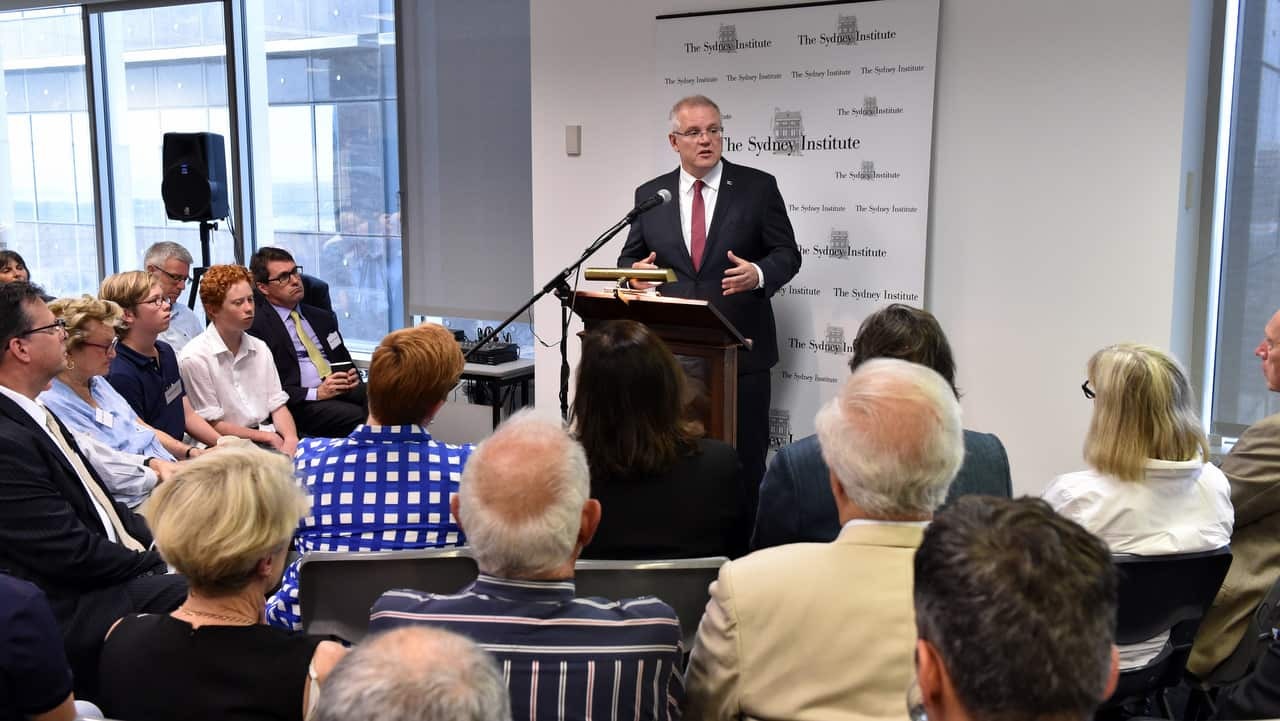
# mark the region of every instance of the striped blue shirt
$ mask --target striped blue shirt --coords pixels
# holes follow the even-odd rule
[[[510,691],[514,721],[678,721],[683,700],[681,631],[674,610],[659,599],[650,596],[617,601],[575,597],[574,581],[540,581],[505,579],[481,573],[473,585],[455,595],[427,594],[404,589],[385,592],[373,606],[369,631],[374,632],[419,623],[442,627],[468,636],[496,657]]]
[[[301,441],[295,455],[295,473],[309,495],[311,507],[294,536],[294,547],[301,555],[311,551],[369,551],[413,549],[463,545],[466,540],[451,514],[450,498],[457,493],[463,467],[475,446],[439,444],[419,425],[375,426],[361,424],[346,438],[314,438]],[[267,601],[267,623],[292,630],[301,629],[301,610],[298,600],[298,560],[286,569],[280,589]]]

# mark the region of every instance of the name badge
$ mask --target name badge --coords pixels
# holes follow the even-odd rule
[[[328,335],[326,340],[330,349],[335,349],[342,345],[342,339],[338,331],[335,330]]]
[[[95,408],[95,421],[99,424],[107,428],[113,428],[114,422],[114,415],[110,412],[100,407]]]
[[[183,391],[183,387],[181,379],[179,379],[165,389],[165,401],[166,405],[170,404],[181,395]]]

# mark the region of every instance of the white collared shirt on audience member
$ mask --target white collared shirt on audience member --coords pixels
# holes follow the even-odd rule
[[[195,412],[211,423],[221,420],[251,428],[267,422],[272,411],[286,404],[288,398],[282,387],[270,351],[264,342],[246,333],[242,337],[239,352],[233,357],[215,327],[210,325],[184,348],[179,356],[179,366],[185,388]]]
[[[170,319],[168,329],[159,334],[158,339],[166,342],[173,348],[175,352],[179,352],[192,340],[204,331],[205,325],[195,313],[182,302],[175,302],[170,309]]]

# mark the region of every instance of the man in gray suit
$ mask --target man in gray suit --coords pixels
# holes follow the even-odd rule
[[[1200,626],[1187,668],[1202,679],[1208,678],[1216,667],[1232,653],[1243,636],[1252,614],[1267,592],[1280,578],[1280,414],[1273,414],[1255,423],[1244,432],[1219,465],[1230,482],[1235,519],[1231,540],[1232,564],[1210,610]],[[1269,390],[1280,393],[1280,311],[1265,325],[1263,338],[1255,350]]]
[[[829,481],[829,470],[822,457],[816,435],[811,435],[781,449],[772,460],[761,484],[759,503],[751,545],[752,550],[799,542],[830,542],[836,538],[841,528]],[[894,358],[922,364],[938,372],[955,391],[955,365],[948,341],[935,317],[926,311],[901,304],[892,304],[868,316],[863,322],[854,341],[854,354],[849,363],[851,372],[870,359],[881,357]],[[961,495],[987,495],[1012,497],[1011,474],[1005,449],[996,435],[964,430],[965,460],[947,495],[946,504]]]

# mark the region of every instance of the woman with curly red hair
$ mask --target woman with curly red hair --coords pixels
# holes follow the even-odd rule
[[[199,295],[211,324],[184,348],[179,357],[179,366],[184,384],[196,413],[209,422],[218,433],[247,439],[261,446],[292,456],[298,442],[295,423],[286,405],[288,398],[283,390],[270,351],[264,342],[246,333],[253,321],[255,306],[250,273],[243,266],[218,265],[210,268],[201,279]]]

